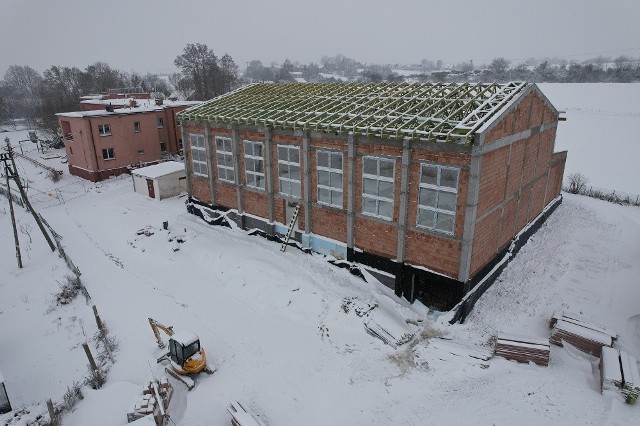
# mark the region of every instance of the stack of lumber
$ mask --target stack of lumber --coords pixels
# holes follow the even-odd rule
[[[232,426],[264,426],[266,425],[241,402],[236,401],[231,403],[227,409],[232,417],[231,422]]]
[[[469,345],[444,338],[433,338],[428,340],[425,346],[419,345],[414,350],[416,364],[427,367],[436,364],[440,364],[449,362],[453,362],[456,367],[462,362],[466,364],[486,368],[489,366],[488,361],[493,355],[491,350],[479,346]]]
[[[130,423],[147,416],[152,416],[157,426],[164,426],[168,418],[165,414],[173,394],[173,389],[167,378],[165,377],[161,379],[155,379],[149,382],[143,387],[142,396],[136,400],[132,408],[127,414],[127,422]]]
[[[640,394],[640,376],[636,359],[625,351],[613,348],[603,347],[600,359],[601,385],[601,391],[610,390],[619,390],[628,404],[635,404]]]
[[[394,349],[403,344],[408,342],[413,339],[414,335],[409,329],[406,323],[399,317],[381,308],[370,311],[367,319],[364,323],[365,332],[381,340],[385,343],[393,347]]]
[[[550,345],[548,340],[544,339],[518,336],[507,334],[500,334],[497,338],[495,350],[495,354],[509,360],[513,360],[526,363],[533,362],[538,365],[547,366],[549,362]]]
[[[581,316],[564,312],[560,312],[553,315],[550,323],[552,328],[550,339],[551,343],[562,346],[564,341],[584,352],[595,356],[600,357],[603,346],[610,347],[617,338],[617,333],[609,328],[590,322],[585,321]]]

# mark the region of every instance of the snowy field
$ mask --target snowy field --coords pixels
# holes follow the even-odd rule
[[[589,185],[602,189],[640,195],[640,132],[640,83],[600,83],[596,84],[580,83],[563,84],[559,83],[543,83],[538,85],[557,109],[566,112],[567,121],[559,123],[556,142],[556,150],[568,150],[565,176],[579,171],[589,179]]]
[[[55,297],[69,272],[63,260],[50,251],[31,216],[21,207],[15,205],[24,269],[17,268],[7,199],[0,195],[0,329],[0,366],[14,411],[24,407],[21,420],[13,420],[13,413],[0,416],[0,425],[25,425],[46,411],[43,401],[49,398],[60,402],[67,388],[87,375],[87,361],[81,344],[86,341],[95,349],[96,326],[91,308],[94,303],[120,347],[103,389],[83,388],[84,398],[63,420],[64,425],[125,425],[127,413],[147,381],[164,373],[155,360],[159,354],[147,317],[198,334],[216,373],[198,378],[196,387],[188,393],[178,382],[169,412],[176,425],[230,425],[226,408],[231,401],[242,400],[269,425],[423,425],[427,424],[530,425],[638,424],[640,405],[628,406],[617,393],[600,394],[598,359],[569,347],[552,346],[549,367],[519,364],[495,357],[485,363],[439,350],[435,334],[483,351],[498,332],[545,338],[549,336],[548,320],[557,308],[578,312],[614,329],[621,335],[617,345],[640,359],[640,209],[566,194],[561,205],[480,300],[464,325],[451,325],[419,304],[410,305],[395,298],[391,291],[375,281],[366,282],[328,263],[323,257],[306,255],[292,248],[281,254],[279,245],[236,229],[209,226],[185,211],[184,197],[158,201],[133,193],[130,177],[122,177],[95,184],[69,175],[59,157],[41,161],[66,172],[60,182],[52,183],[43,171],[24,159],[17,159],[19,173],[28,182],[30,201],[63,238],[64,247],[82,273],[82,279],[92,299],[87,304],[81,295],[72,304],[56,306]],[[373,320],[416,335],[413,341],[395,349],[365,333],[364,323]],[[569,159],[579,142],[595,146],[595,141],[567,141],[562,132],[568,121],[558,131],[558,149],[569,149]],[[563,110],[559,93],[568,88],[542,89]],[[622,178],[609,186],[638,193]],[[576,166],[593,180],[595,175],[585,164]],[[23,133],[0,133],[18,141],[25,138]],[[619,116],[597,113],[598,119],[615,121]],[[611,170],[606,158],[599,156],[600,166]],[[31,145],[28,155],[40,158]],[[145,227],[153,235],[136,234]],[[582,108],[579,100],[567,104]]]

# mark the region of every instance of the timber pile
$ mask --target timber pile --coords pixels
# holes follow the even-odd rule
[[[635,404],[640,394],[640,376],[636,359],[631,355],[624,351],[613,348],[603,347],[600,361],[601,383],[601,391],[608,390],[617,390],[622,394],[628,404]]]
[[[142,397],[135,402],[133,407],[127,414],[127,422],[130,423],[147,416],[153,416],[156,426],[165,426],[168,418],[165,414],[170,402],[173,393],[173,389],[167,378],[165,377],[159,380],[157,378],[150,382],[143,388]]]
[[[498,335],[495,350],[495,354],[509,360],[513,360],[526,363],[533,362],[538,365],[547,366],[549,362],[550,346],[549,341],[545,339],[533,338],[504,334]]]
[[[231,422],[232,426],[266,426],[258,417],[249,410],[240,402],[236,401],[231,403],[227,409],[232,417]]]
[[[478,366],[486,369],[489,365],[488,361],[493,355],[491,350],[479,346],[469,345],[444,338],[433,338],[429,339],[426,346],[419,346],[414,349],[415,359],[415,364],[427,367],[430,365],[446,362],[452,362],[457,366],[461,361],[466,364]]]
[[[550,328],[553,328],[559,319],[560,320],[582,326],[605,334],[611,336],[612,341],[616,341],[618,337],[618,333],[614,330],[606,326],[596,323],[595,321],[580,314],[573,313],[561,310],[554,313],[550,321]]]
[[[413,339],[414,335],[408,328],[406,322],[401,321],[401,319],[382,309],[378,308],[370,311],[368,318],[364,323],[365,331],[372,336],[381,340],[395,349],[399,346],[404,344]]]
[[[590,324],[562,319],[556,321],[551,331],[550,342],[563,347],[563,342],[569,343],[584,352],[595,356],[600,357],[603,346],[610,347],[613,345],[613,337],[609,334],[593,328]]]

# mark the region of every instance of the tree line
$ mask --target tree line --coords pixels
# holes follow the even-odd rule
[[[239,81],[238,68],[230,55],[226,54],[219,58],[206,44],[187,44],[182,53],[175,58],[174,63],[180,71],[168,77],[168,81],[155,74],[149,73],[143,75],[135,72],[126,72],[113,68],[104,62],[97,62],[84,68],[53,65],[41,74],[29,66],[23,65],[10,65],[0,83],[0,124],[15,119],[26,119],[31,127],[39,128],[53,138],[57,133],[58,125],[55,113],[76,111],[80,109],[81,96],[105,93],[110,89],[121,90],[125,89],[149,93],[156,97],[167,97],[174,93],[179,99],[206,100],[227,92],[236,87]]]

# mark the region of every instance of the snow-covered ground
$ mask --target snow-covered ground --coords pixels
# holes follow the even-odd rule
[[[566,112],[567,121],[559,123],[556,142],[556,150],[569,150],[566,166],[565,176],[579,171],[589,179],[589,184],[597,188],[640,195],[640,133],[640,83],[600,83],[596,84],[582,83],[543,83],[538,85],[558,110]]]
[[[437,351],[429,336],[441,334],[461,344],[487,349],[491,336],[503,332],[543,338],[549,335],[548,321],[556,308],[580,312],[620,332],[618,346],[640,359],[640,209],[566,194],[563,203],[480,300],[465,324],[450,326],[419,304],[409,305],[377,282],[366,282],[328,263],[322,256],[310,256],[293,249],[280,253],[279,245],[236,229],[209,226],[185,211],[184,197],[157,201],[134,193],[129,176],[94,184],[66,174],[55,184],[34,164],[18,158],[18,171],[29,184],[29,196],[35,207],[63,238],[63,246],[79,268],[92,300],[87,304],[81,295],[72,304],[56,306],[55,296],[69,271],[57,254],[51,252],[27,210],[16,206],[24,269],[17,268],[7,199],[0,195],[0,366],[13,407],[31,411],[15,422],[12,413],[0,416],[0,424],[23,425],[45,411],[44,400],[60,401],[67,388],[87,375],[87,361],[81,344],[87,340],[94,349],[95,322],[91,308],[94,303],[120,347],[103,389],[83,388],[84,400],[62,420],[64,425],[124,425],[127,411],[147,381],[164,373],[155,360],[159,355],[147,317],[198,334],[216,373],[198,378],[196,387],[188,393],[178,384],[169,412],[176,425],[222,425],[231,422],[225,407],[232,401],[243,400],[270,425],[334,425],[514,424],[636,424],[640,415],[640,404],[630,407],[615,393],[600,394],[597,359],[570,348],[552,346],[549,367],[519,364],[496,357],[483,363]],[[364,322],[373,320],[417,335],[412,342],[394,349],[365,333]],[[66,171],[59,157],[41,161]],[[136,234],[142,227],[153,235]],[[15,141],[23,136],[7,133]]]

